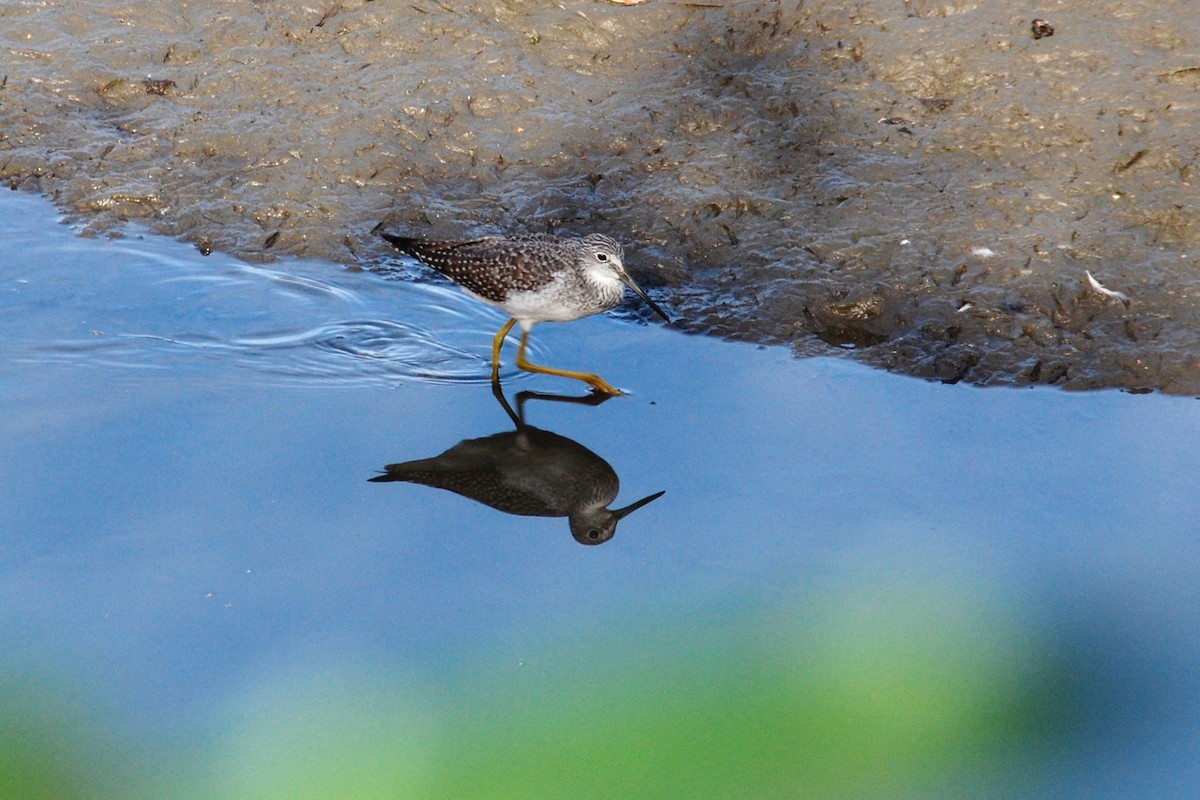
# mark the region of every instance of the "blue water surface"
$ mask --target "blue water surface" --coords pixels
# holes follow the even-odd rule
[[[595,371],[630,393],[594,407],[535,399],[525,403],[526,422],[573,440],[607,461],[621,480],[616,506],[665,489],[665,495],[621,521],[612,541],[594,548],[576,544],[564,519],[507,515],[454,493],[413,484],[368,482],[387,464],[438,455],[458,442],[514,429],[487,381],[489,339],[505,318],[408,264],[377,272],[295,260],[255,266],[132,231],[125,239],[79,239],[42,198],[6,192],[0,198],[0,650],[7,669],[49,675],[90,699],[136,739],[215,731],[273,675],[309,665],[385,663],[433,686],[479,669],[539,669],[546,652],[569,642],[601,641],[636,654],[647,626],[690,635],[884,585],[934,588],[950,607],[970,598],[1009,622],[1020,637],[1071,650],[1076,692],[1062,741],[1029,766],[1039,790],[1060,797],[1145,797],[1194,792],[1200,781],[1200,468],[1200,403],[1174,396],[951,387],[891,375],[839,360],[796,360],[784,349],[720,342],[611,316],[534,328],[535,361]],[[504,370],[507,400],[523,389],[582,396],[583,386]]]

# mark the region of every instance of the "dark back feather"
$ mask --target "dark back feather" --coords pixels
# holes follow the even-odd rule
[[[397,236],[384,233],[383,237],[400,251],[435,269],[476,295],[498,303],[503,302],[511,292],[535,291],[550,283],[565,261],[569,263],[578,257],[580,243],[576,240],[568,240],[546,235],[515,237],[487,237],[464,241],[427,240]]]

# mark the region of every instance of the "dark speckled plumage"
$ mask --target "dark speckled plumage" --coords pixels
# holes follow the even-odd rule
[[[540,235],[513,237],[488,237],[465,241],[422,240],[384,234],[385,238],[400,250],[442,273],[473,293],[497,304],[503,303],[511,292],[536,291],[549,285],[565,267],[572,267],[585,252],[582,240]],[[602,237],[619,258],[621,254],[621,246],[607,237]]]
[[[624,294],[622,283],[633,285],[623,269],[623,248],[616,240],[601,234],[590,234],[581,238],[566,238],[543,234],[510,237],[492,236],[463,241],[429,240],[382,234],[393,246],[445,275],[473,294],[504,309],[518,319],[531,321],[575,319],[609,310],[619,304]],[[536,309],[527,300],[512,308],[515,294],[538,293]],[[597,276],[612,276],[603,281]]]
[[[622,393],[597,375],[552,368],[530,363],[525,357],[530,328],[539,321],[570,321],[606,311],[621,303],[626,285],[669,323],[670,317],[656,305],[624,270],[622,245],[603,234],[590,234],[580,238],[564,238],[545,234],[507,237],[491,236],[465,241],[427,240],[381,233],[382,237],[400,251],[443,273],[476,297],[507,312],[512,318],[493,339],[492,380],[498,382],[501,345],[514,324],[519,323],[523,332],[516,365],[523,370],[583,380],[604,394]]]

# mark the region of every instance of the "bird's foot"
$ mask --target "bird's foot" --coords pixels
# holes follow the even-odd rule
[[[593,394],[601,394],[609,396],[625,395],[625,392],[613,386],[598,376],[591,376],[586,381],[592,388]]]

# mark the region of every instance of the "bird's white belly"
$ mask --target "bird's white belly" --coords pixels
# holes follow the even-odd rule
[[[512,316],[520,320],[527,319],[535,321],[572,321],[593,312],[568,306],[547,304],[544,299],[540,299],[534,292],[511,294],[501,306]]]

